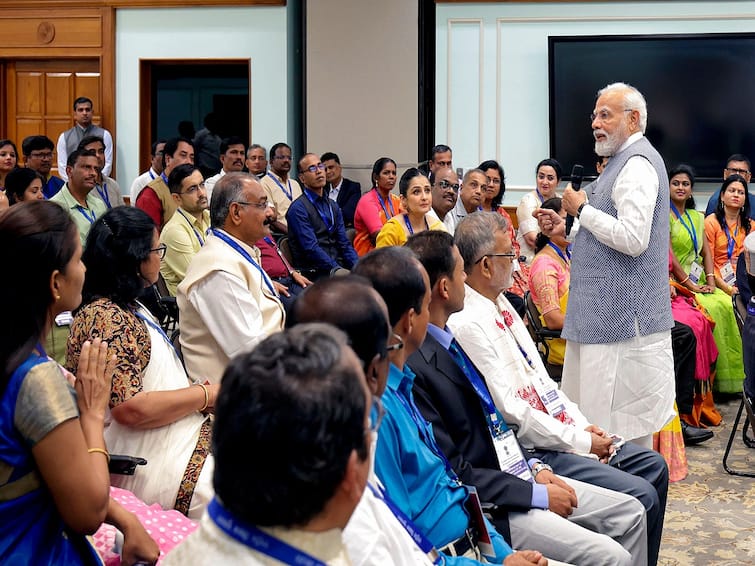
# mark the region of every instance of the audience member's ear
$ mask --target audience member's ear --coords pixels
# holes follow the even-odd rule
[[[343,479],[338,489],[348,501],[355,505],[359,501],[366,486],[370,467],[369,446],[366,446],[368,457],[363,460],[358,455],[356,450],[352,450],[348,460]],[[367,435],[365,435],[365,442],[367,442]]]
[[[171,196],[174,201],[180,206],[181,202],[181,199],[179,194],[175,193],[171,193]]]
[[[444,300],[448,300],[449,296],[449,290],[448,292],[449,284],[449,280],[447,276],[442,276],[437,279],[435,290],[436,288],[438,296]],[[432,297],[431,300],[432,303]]]

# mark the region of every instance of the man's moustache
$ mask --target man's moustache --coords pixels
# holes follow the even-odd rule
[[[268,226],[273,224],[273,222],[272,218],[268,217],[267,216],[263,222],[263,223],[264,226]]]

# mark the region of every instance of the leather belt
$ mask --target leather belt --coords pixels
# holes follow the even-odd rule
[[[464,535],[440,549],[440,552],[454,556],[462,556],[469,550],[476,548],[477,543],[475,534],[472,529],[466,529]]]

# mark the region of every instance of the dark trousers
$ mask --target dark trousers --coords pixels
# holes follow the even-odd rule
[[[744,387],[748,397],[755,400],[755,314],[748,314],[743,329],[743,352],[745,371]]]
[[[693,406],[695,379],[696,357],[697,340],[691,327],[676,321],[674,326],[671,330],[672,346],[674,361],[676,392],[676,400],[680,414],[692,414]]]
[[[292,277],[288,276],[286,277],[272,277],[273,280],[287,287],[288,289],[289,296],[287,296],[283,293],[280,294],[279,298],[284,307],[286,314],[289,314],[290,309],[298,296],[302,292],[304,288],[293,281]]]
[[[668,488],[668,469],[663,457],[658,453],[631,443],[626,443],[607,465],[591,458],[569,453],[549,451],[534,451],[533,455],[551,466],[556,474],[634,496],[642,503],[646,511],[648,534],[648,565],[653,566],[657,563],[664,520]]]

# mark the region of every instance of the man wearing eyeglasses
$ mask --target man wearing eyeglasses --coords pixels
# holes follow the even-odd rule
[[[284,234],[288,232],[286,214],[292,202],[303,193],[297,180],[290,177],[290,173],[292,165],[292,152],[290,146],[283,142],[279,142],[272,146],[269,153],[269,170],[261,181],[263,187],[273,207],[273,222],[271,226],[273,231]]]
[[[325,166],[317,155],[308,152],[298,162],[299,178],[304,187],[303,194],[292,203],[286,215],[288,226],[289,242],[295,265],[310,279],[315,280],[345,270],[350,270],[358,259],[357,255],[346,234],[342,214],[339,206],[329,198],[324,189],[326,182]]]
[[[222,165],[221,171],[205,180],[205,188],[208,201],[211,199],[213,189],[218,180],[226,174],[230,172],[239,172],[243,170],[245,163],[246,146],[244,141],[238,136],[232,136],[222,140],[220,144],[220,161]]]
[[[748,157],[742,154],[733,154],[728,158],[726,166],[723,172],[723,180],[732,175],[737,174],[741,176],[749,183],[751,179],[751,163]],[[705,213],[706,216],[714,213],[719,199],[720,188],[713,193],[708,202]],[[755,207],[755,196],[748,189],[748,197],[750,201],[750,218],[755,220],[755,210],[752,209]]]
[[[161,263],[160,269],[171,296],[175,296],[178,284],[183,280],[191,260],[204,244],[210,227],[209,201],[201,171],[193,164],[183,164],[173,169],[168,180],[169,190],[178,207],[176,212],[161,231],[160,242],[166,245],[166,253]]]
[[[273,282],[262,267],[260,251],[254,243],[270,234],[269,226],[273,216],[266,193],[253,175],[233,172],[226,175],[216,183],[210,209],[211,230],[204,244],[191,261],[183,281],[178,285],[177,299],[180,315],[180,340],[186,368],[189,375],[219,383],[228,361],[240,353],[248,351],[267,336],[282,329],[285,321],[285,312]]]
[[[22,152],[24,156],[26,167],[31,169],[42,175],[45,180],[43,191],[45,198],[49,199],[57,193],[63,186],[65,182],[61,179],[51,174],[53,159],[54,142],[44,135],[27,136],[22,143]]]
[[[479,169],[470,169],[464,175],[459,192],[459,197],[453,209],[444,217],[444,223],[449,233],[453,234],[456,226],[465,216],[481,209],[483,196],[487,186],[487,177],[485,173]]]
[[[445,221],[446,216],[455,206],[457,202],[460,186],[458,176],[455,171],[449,168],[440,168],[435,171],[433,175],[432,196],[432,209],[428,213],[431,217],[434,216],[441,222]]]

